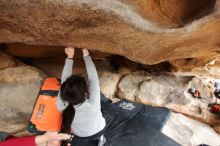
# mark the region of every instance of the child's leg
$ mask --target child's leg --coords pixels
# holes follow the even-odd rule
[[[71,142],[71,146],[97,146],[99,141],[98,139],[96,140],[87,140],[79,138],[74,137]]]

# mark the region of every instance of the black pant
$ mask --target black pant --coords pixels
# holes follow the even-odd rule
[[[97,146],[100,138],[103,134],[103,131],[105,130],[103,130],[94,135],[87,137],[81,137],[74,135],[74,139],[73,137],[71,144],[73,146]]]

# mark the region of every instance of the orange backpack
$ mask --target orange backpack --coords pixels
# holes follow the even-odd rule
[[[62,119],[62,115],[60,111],[58,110],[57,105],[58,92],[59,92],[61,86],[60,83],[59,79],[51,77],[52,78],[47,78],[45,79],[40,91],[34,108],[32,114],[30,121],[30,123],[28,126],[28,130],[35,133],[41,131],[60,131]]]

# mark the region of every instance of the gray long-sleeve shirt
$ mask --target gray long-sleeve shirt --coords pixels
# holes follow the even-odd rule
[[[102,115],[101,111],[100,98],[100,92],[99,81],[96,69],[94,64],[90,56],[85,56],[84,59],[88,76],[89,91],[90,97],[84,103],[77,105],[74,106],[75,110],[75,116],[72,123],[71,127],[73,131],[74,134],[78,136],[83,137],[91,136],[97,133],[102,130],[105,126],[105,120]],[[65,82],[67,78],[71,76],[72,72],[73,60],[69,59],[66,59],[61,79],[61,83]],[[62,111],[67,107],[68,103],[63,101],[60,96],[60,92],[59,92],[57,104],[59,110]]]

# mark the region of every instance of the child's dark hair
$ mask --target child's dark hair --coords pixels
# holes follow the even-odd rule
[[[62,120],[61,131],[59,132],[66,133],[70,133],[71,125],[75,115],[75,110],[73,106],[84,102],[89,96],[88,87],[84,78],[78,75],[73,75],[67,79],[61,86],[61,97],[63,101],[67,101],[69,104],[66,109],[62,112]],[[61,145],[67,145],[65,144],[61,143],[63,144]]]

